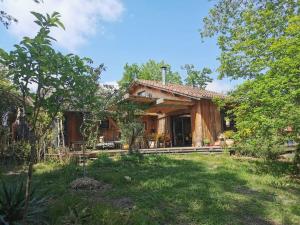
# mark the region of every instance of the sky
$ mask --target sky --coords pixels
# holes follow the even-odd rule
[[[199,32],[202,26],[202,20],[208,13],[210,8],[214,5],[215,1],[203,0],[88,0],[43,0],[42,4],[37,4],[32,0],[4,0],[0,3],[0,7],[19,20],[7,29],[0,25],[0,47],[8,51],[12,49],[14,44],[19,42],[23,36],[34,36],[38,28],[33,22],[34,18],[30,11],[34,11],[42,13],[51,13],[56,11],[61,13],[61,19],[65,26],[66,30],[58,29],[53,30],[52,35],[57,41],[55,48],[65,53],[75,53],[82,57],[86,56],[91,58],[96,65],[104,63],[107,69],[102,75],[101,82],[112,84],[121,79],[124,65],[128,63],[144,63],[151,59],[158,61],[162,60],[171,65],[173,71],[178,71],[184,79],[186,75],[181,66],[187,64],[194,64],[197,69],[208,67],[214,71],[213,76],[214,80],[206,89],[221,92],[225,92],[233,88],[239,82],[226,79],[217,81],[217,74],[216,70],[219,65],[217,58],[220,54],[215,37],[202,41]]]

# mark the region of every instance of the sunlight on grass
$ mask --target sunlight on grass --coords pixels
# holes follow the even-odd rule
[[[58,224],[68,211],[68,207],[89,207],[92,214],[90,224],[250,224],[254,221],[262,222],[259,224],[297,224],[300,219],[300,184],[288,176],[289,164],[278,162],[271,163],[260,160],[243,160],[222,155],[211,155],[187,154],[189,155],[123,156],[118,156],[112,159],[102,154],[97,160],[88,163],[88,176],[112,185],[107,191],[75,192],[70,189],[70,182],[77,178],[82,176],[82,167],[73,164],[65,165],[60,165],[56,163],[42,163],[35,166],[34,184],[41,193],[50,194],[53,199],[48,211],[51,224]],[[134,203],[130,208],[118,200],[127,198]],[[130,181],[126,180],[125,176],[130,177]]]

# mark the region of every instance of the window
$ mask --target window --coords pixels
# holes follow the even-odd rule
[[[138,96],[147,97],[151,98],[152,96],[152,94],[148,93],[145,91],[141,91],[137,93]]]
[[[106,120],[102,120],[100,123],[100,128],[104,129],[108,129],[109,127],[109,121],[107,118]]]

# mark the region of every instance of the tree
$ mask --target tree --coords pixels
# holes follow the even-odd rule
[[[297,0],[234,0],[230,1],[224,0],[219,0],[210,11],[208,16],[203,19],[204,25],[200,32],[202,38],[209,37],[217,35],[218,39],[218,43],[221,53],[219,59],[221,64],[218,70],[220,74],[220,78],[229,77],[234,79],[243,78],[253,78],[264,74],[270,67],[270,63],[273,59],[273,55],[269,52],[271,44],[284,35],[291,18],[299,13],[299,1]]]
[[[18,22],[18,20],[14,17],[10,15],[3,10],[0,10],[0,23],[2,23],[7,29],[9,25],[13,22]],[[42,1],[42,0],[32,0],[37,3],[43,2]],[[2,0],[0,0],[0,1],[4,1]]]
[[[211,69],[207,68],[206,67],[201,70],[196,70],[193,64],[186,64],[186,65],[181,68],[184,69],[185,69],[187,73],[187,78],[185,79],[186,85],[192,86],[195,87],[202,89],[205,89],[208,83],[212,82],[214,80],[208,76],[208,75],[212,73]]]
[[[153,80],[157,81],[161,81],[162,79],[161,67],[165,65],[168,69],[168,71],[166,75],[166,82],[173,83],[181,84],[182,83],[180,75],[178,72],[174,72],[171,70],[171,66],[167,64],[163,61],[159,62],[155,62],[154,60],[150,60],[144,64],[139,65],[137,64],[131,64],[133,65],[126,64],[124,67],[124,71],[123,76],[119,83],[121,87],[122,86],[127,86],[135,79]]]
[[[8,148],[10,136],[9,122],[8,113],[12,111],[15,111],[20,104],[20,97],[17,92],[15,88],[5,75],[5,70],[0,65],[0,94],[1,98],[0,105],[0,151],[0,157],[4,156],[5,153]]]
[[[65,106],[74,107],[83,107],[84,103],[89,103],[98,86],[97,82],[101,71],[101,66],[95,69],[91,67],[92,61],[87,58],[80,58],[79,56],[71,54],[65,55],[53,49],[52,44],[53,38],[49,35],[51,28],[59,27],[64,28],[63,24],[60,21],[60,17],[59,13],[55,12],[51,15],[44,15],[34,12],[31,13],[37,18],[35,22],[40,28],[36,36],[32,38],[24,37],[20,44],[15,45],[15,49],[8,53],[1,49],[0,52],[0,62],[8,71],[8,76],[20,92],[22,99],[22,116],[23,125],[27,127],[29,131],[28,136],[24,137],[29,140],[31,147],[30,159],[26,186],[25,215],[27,211],[30,198],[30,193],[32,178],[33,165],[35,161],[36,147],[37,142],[41,138],[40,133],[45,134],[52,124],[58,114]],[[49,123],[43,129],[44,132],[37,132],[37,123],[44,112],[49,116]],[[36,85],[36,91],[32,93],[29,85]],[[32,103],[31,105],[26,104],[26,100],[30,98]]]
[[[299,118],[295,115],[299,115],[300,99],[300,32],[299,3],[295,0],[272,1],[268,0],[262,1],[258,0],[226,1],[220,0],[210,12],[209,16],[204,19],[204,28],[201,33],[203,37],[218,35],[218,41],[221,51],[219,72],[221,77],[240,78],[248,79],[231,94],[234,107],[232,111],[238,128],[236,137],[242,150],[249,151],[256,155],[264,155],[268,157],[273,157],[278,153],[277,149],[288,139],[298,140],[299,134]]]
[[[135,145],[138,138],[143,136],[144,130],[144,125],[141,120],[140,117],[142,114],[146,106],[142,106],[139,104],[134,103],[130,102],[123,102],[117,105],[118,112],[116,115],[117,120],[121,131],[121,135],[122,141],[126,144],[128,144],[128,149],[131,154],[135,148],[136,149],[137,149]]]

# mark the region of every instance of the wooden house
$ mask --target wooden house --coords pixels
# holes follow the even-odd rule
[[[208,142],[214,145],[223,129],[224,120],[218,108],[213,102],[214,97],[224,98],[225,96],[218,93],[197,88],[190,86],[160,82],[156,81],[142,80],[137,80],[130,86],[128,94],[124,97],[131,101],[150,104],[150,106],[146,111],[144,117],[146,132],[152,132],[166,136],[170,139],[170,146],[192,146],[197,147],[202,146],[204,142]]]
[[[179,146],[192,146],[196,147],[203,146],[204,143],[216,144],[219,136],[225,127],[223,115],[213,101],[214,97],[224,98],[225,96],[219,93],[214,92],[188,86],[155,81],[143,80],[136,80],[130,86],[128,92],[124,97],[124,100],[150,105],[140,119],[144,122],[146,136],[153,137],[162,137],[166,142],[164,146],[172,147]],[[78,128],[81,120],[80,116],[80,112],[66,112],[66,127],[67,141],[68,145],[81,139]],[[103,121],[100,126],[100,135],[104,137],[104,141],[118,141],[121,135],[117,124],[110,118],[106,121]]]

